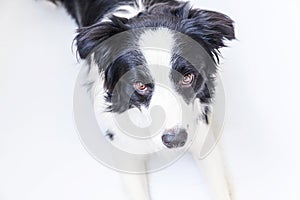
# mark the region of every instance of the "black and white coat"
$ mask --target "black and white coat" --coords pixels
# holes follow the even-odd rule
[[[211,106],[214,99],[215,81],[219,59],[219,49],[226,46],[224,41],[235,39],[233,21],[227,16],[217,12],[192,8],[189,3],[172,0],[72,0],[50,0],[64,6],[79,26],[78,33],[75,39],[79,56],[89,62],[89,75],[87,79],[90,83],[97,120],[102,131],[115,146],[128,152],[146,154],[163,149],[175,150],[189,144],[189,150],[193,155],[197,164],[202,165],[207,173],[216,200],[233,200],[232,194],[217,146],[208,157],[203,160],[198,159],[205,136],[210,133],[211,116]],[[164,121],[149,140],[137,140],[133,137],[129,137],[116,124],[116,117],[128,116],[134,125],[141,128],[150,127],[155,117],[160,118],[163,114]],[[130,194],[130,198],[134,200],[152,199],[148,189],[147,175],[123,175],[126,181],[125,185]],[[163,109],[164,113],[158,112],[157,116],[150,112],[158,106]],[[145,163],[138,161],[131,163],[146,169]],[[147,134],[152,134],[151,128]]]

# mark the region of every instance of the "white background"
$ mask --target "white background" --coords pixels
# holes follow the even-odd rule
[[[70,199],[74,200],[123,199],[123,193],[117,173],[101,165],[90,156],[81,145],[75,129],[72,110],[72,97],[74,85],[80,66],[71,50],[71,45],[75,32],[75,24],[62,9],[41,1],[21,0],[0,0],[0,200],[37,200]],[[195,3],[201,7],[219,11],[227,14],[235,20],[236,34],[238,39],[230,44],[230,48],[223,50],[224,59],[222,61],[221,72],[226,95],[226,110],[227,114],[222,141],[228,167],[231,172],[236,194],[237,200],[263,200],[267,199],[278,200],[300,200],[300,130],[299,126],[300,102],[299,88],[300,84],[298,55],[300,42],[299,1],[255,0],[240,1],[200,0]],[[195,167],[190,157],[186,156],[166,170],[153,174],[151,178],[151,188],[154,200],[167,199],[208,199],[202,176]]]

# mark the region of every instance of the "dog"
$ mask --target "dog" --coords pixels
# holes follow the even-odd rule
[[[233,194],[218,145],[214,149],[205,159],[198,159],[206,136],[213,135],[210,128],[215,89],[215,82],[220,54],[219,49],[226,46],[225,41],[235,39],[233,20],[222,13],[190,7],[190,3],[172,0],[48,0],[56,4],[61,4],[76,22],[79,28],[75,40],[79,57],[86,61],[89,69],[87,80],[93,101],[98,123],[107,140],[118,148],[133,154],[138,153],[146,155],[164,150],[175,153],[179,149],[185,149],[191,153],[196,163],[204,169],[216,200],[233,200]],[[149,191],[147,173],[149,156],[145,159],[134,159],[129,162],[116,157],[116,162],[130,166],[142,173],[138,174],[122,174],[126,188],[131,200],[151,200],[151,195]]]

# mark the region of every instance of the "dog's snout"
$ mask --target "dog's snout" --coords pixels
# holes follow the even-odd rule
[[[186,142],[187,138],[187,133],[185,129],[176,128],[174,129],[169,129],[164,132],[162,136],[162,141],[165,146],[169,148],[175,148],[184,146]]]

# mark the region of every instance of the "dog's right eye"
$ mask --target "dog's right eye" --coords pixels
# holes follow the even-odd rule
[[[142,82],[139,81],[137,82],[133,85],[135,90],[139,93],[139,94],[144,95],[148,94],[150,92],[150,88],[145,84]]]

